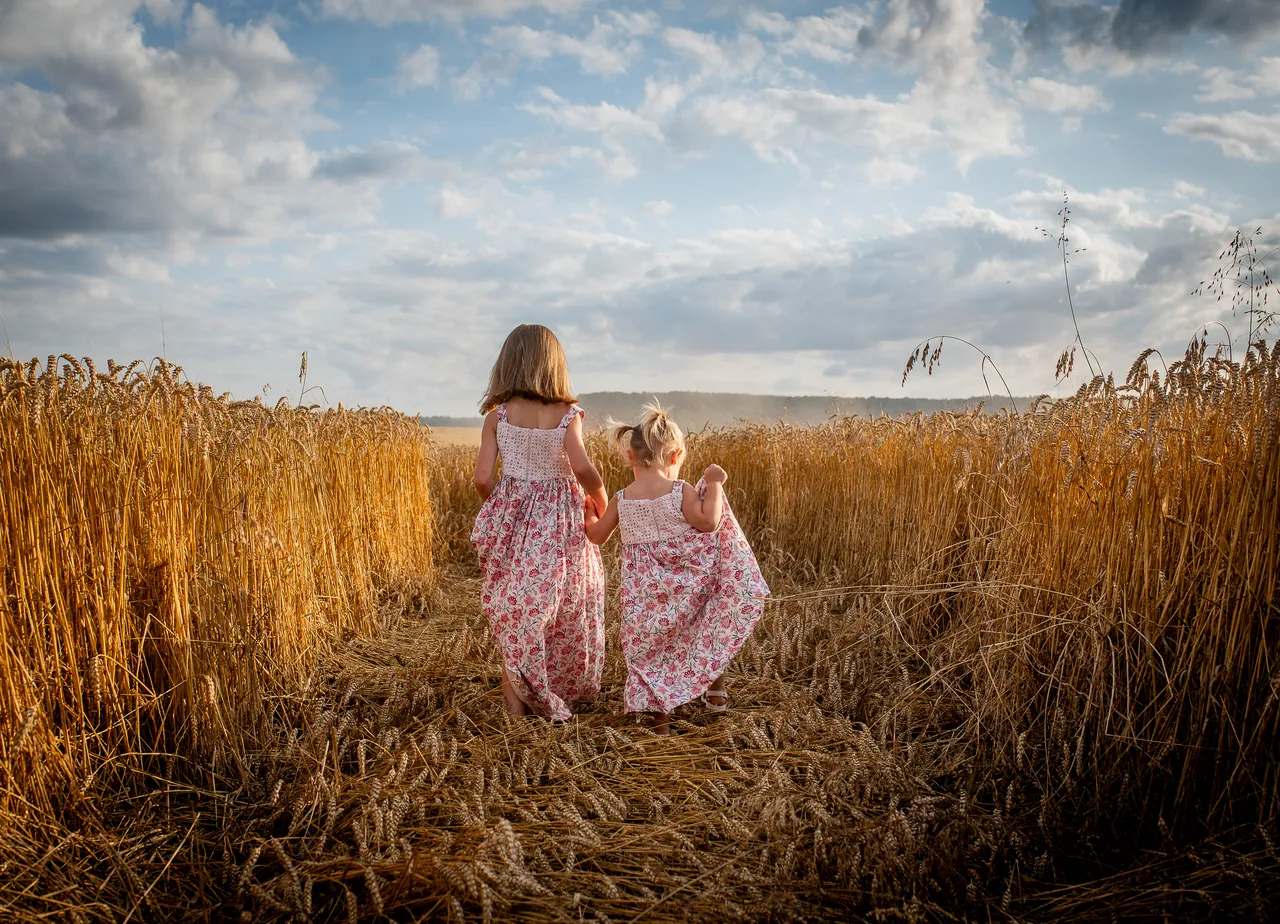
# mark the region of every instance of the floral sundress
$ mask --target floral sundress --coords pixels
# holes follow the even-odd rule
[[[769,590],[756,560],[726,498],[719,527],[714,532],[701,533],[685,520],[682,511],[683,481],[676,481],[670,493],[653,500],[628,500],[618,491],[619,526],[623,544],[621,595],[622,611],[621,642],[627,669],[623,708],[628,712],[668,712],[706,692],[740,650],[762,614]],[[705,481],[698,481],[699,495],[705,494]]]
[[[498,408],[497,439],[504,474],[477,516],[471,537],[482,567],[482,607],[517,695],[538,715],[557,720],[569,719],[572,704],[591,701],[600,691],[604,654],[604,576],[599,549],[587,540],[583,528],[584,492],[574,475],[563,445],[566,429],[581,409],[573,406],[555,429],[522,428],[509,424],[505,406]]]

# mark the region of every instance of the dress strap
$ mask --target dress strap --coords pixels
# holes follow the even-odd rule
[[[559,429],[568,427],[576,415],[581,415],[585,416],[585,412],[575,404],[563,417],[557,428]]]
[[[500,404],[497,408],[498,420],[501,422],[507,422],[507,412],[505,404]]]
[[[678,479],[673,482],[673,485],[671,493],[674,494],[682,491],[685,481]]]

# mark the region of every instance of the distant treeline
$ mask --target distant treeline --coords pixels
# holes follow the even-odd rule
[[[600,427],[610,418],[628,423],[637,418],[644,404],[657,399],[688,432],[708,427],[723,427],[749,423],[769,423],[782,422],[805,425],[819,424],[838,416],[896,416],[918,412],[965,411],[982,406],[985,411],[996,414],[1009,408],[1009,397],[980,397],[945,399],[872,397],[788,396],[693,392],[641,393],[602,392],[581,395],[580,404],[587,412],[588,427]],[[433,427],[479,427],[483,419],[478,417],[422,416],[421,422]],[[1031,399],[1020,397],[1015,399],[1020,410],[1025,410]]]

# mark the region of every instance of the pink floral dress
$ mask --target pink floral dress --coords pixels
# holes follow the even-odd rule
[[[538,715],[554,719],[568,719],[571,704],[593,700],[600,691],[604,650],[604,578],[599,549],[586,539],[583,528],[584,492],[573,473],[562,443],[568,426],[581,409],[573,407],[554,430],[517,427],[507,422],[505,406],[498,409],[497,439],[504,474],[478,515],[471,536],[483,570],[482,606],[518,696]]]
[[[618,492],[619,525],[623,544],[621,599],[622,605],[621,643],[628,670],[623,702],[627,712],[669,712],[703,694],[736,656],[762,614],[769,591],[749,545],[726,500],[718,530],[702,534],[684,519],[682,508],[683,481],[676,481],[670,494],[654,500],[629,500]],[[698,482],[699,495],[705,493],[705,482]]]

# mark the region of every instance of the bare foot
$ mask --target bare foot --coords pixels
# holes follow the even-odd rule
[[[523,717],[529,714],[529,707],[518,695],[505,664],[502,668],[502,690],[505,708],[509,714],[515,717]]]
[[[513,697],[514,701],[508,700],[504,703],[507,713],[514,717],[526,717],[529,713],[528,707],[523,701]]]
[[[715,711],[722,711],[727,708],[729,698],[723,674],[713,681],[704,695],[704,703]]]

